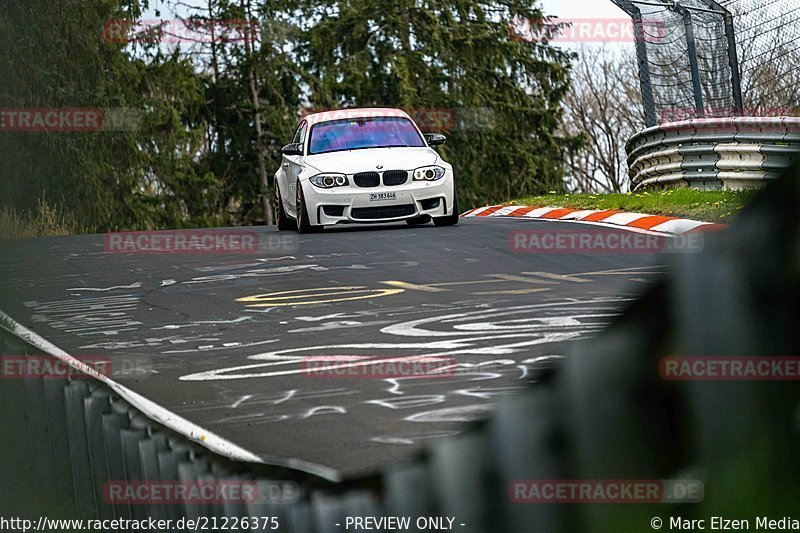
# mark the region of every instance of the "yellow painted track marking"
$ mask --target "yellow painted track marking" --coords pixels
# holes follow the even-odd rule
[[[427,292],[445,292],[448,290],[439,288],[432,285],[426,285],[416,284],[400,281],[383,281],[381,283],[400,288],[412,290],[417,290]]]
[[[561,281],[566,281],[579,283],[583,283],[590,282],[591,280],[568,275],[564,275],[551,273],[547,272],[522,272],[522,274],[541,277],[554,280]]]
[[[249,304],[245,307],[270,307],[308,305],[367,299],[388,296],[404,292],[404,289],[369,289],[365,287],[328,287],[326,288],[318,288],[276,292],[245,297],[235,300]]]
[[[539,279],[520,276],[511,275],[507,274],[491,274],[490,276],[501,280],[510,281],[533,284],[554,285],[559,284],[554,281],[550,281]]]

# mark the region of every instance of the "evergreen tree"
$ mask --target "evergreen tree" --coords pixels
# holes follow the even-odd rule
[[[561,101],[569,85],[569,56],[545,43],[510,39],[509,24],[518,17],[545,22],[531,0],[490,1],[472,0],[208,0],[188,13],[186,4],[177,11],[207,39],[167,46],[162,43],[170,27],[141,30],[133,40],[109,38],[109,22],[139,19],[147,8],[147,0],[6,0],[0,14],[0,65],[5,75],[0,78],[0,108],[129,109],[139,119],[115,131],[73,132],[0,132],[0,204],[32,210],[42,198],[61,207],[88,229],[103,230],[250,224],[269,219],[270,181],[281,160],[280,147],[289,141],[303,107],[326,108],[379,105],[403,108],[419,118],[420,111],[444,110],[451,120],[436,125],[421,119],[422,128],[450,135],[441,152],[455,166],[462,208],[563,188],[561,154],[576,141],[557,135]],[[242,24],[220,34],[225,22]]]
[[[544,43],[511,39],[509,29],[511,22],[518,18],[530,19],[534,29],[546,22],[540,10],[527,0],[500,2],[468,0],[403,0],[371,1],[307,0],[303,6],[305,38],[300,48],[312,107],[366,106],[371,105],[398,106],[414,114],[415,110],[444,109],[452,115],[444,124],[450,137],[442,152],[455,166],[463,206],[510,199],[517,196],[563,189],[561,152],[574,141],[557,135],[561,101],[569,87],[569,55]]]

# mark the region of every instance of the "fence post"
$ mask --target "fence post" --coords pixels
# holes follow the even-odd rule
[[[645,116],[646,127],[656,126],[657,122],[655,110],[655,104],[649,68],[648,56],[641,12],[630,0],[612,0],[615,4],[626,12],[632,19],[636,52],[639,72],[640,85]]]
[[[701,0],[712,9],[717,10],[722,14],[724,22],[727,45],[727,51],[731,75],[732,92],[735,108],[734,112],[736,116],[743,116],[744,112],[743,98],[741,86],[741,76],[736,45],[735,29],[732,13],[727,9],[714,0]]]
[[[687,51],[692,77],[692,83],[695,108],[697,112],[697,117],[701,118],[705,117],[705,112],[702,91],[702,85],[700,77],[697,55],[696,42],[693,25],[692,18],[690,11],[680,4],[675,3],[675,11],[683,17],[686,35]]]

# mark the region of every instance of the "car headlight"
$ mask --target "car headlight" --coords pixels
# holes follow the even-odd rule
[[[434,181],[443,178],[445,174],[445,168],[438,166],[428,166],[416,169],[413,173],[413,180],[418,181]]]
[[[348,178],[343,174],[327,173],[323,173],[310,177],[309,181],[314,185],[321,188],[331,188],[339,186],[344,186],[348,185]]]

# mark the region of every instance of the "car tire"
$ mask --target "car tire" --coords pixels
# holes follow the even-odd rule
[[[296,199],[297,229],[298,233],[304,234],[322,231],[323,227],[318,225],[313,225],[310,223],[309,216],[305,203],[300,182],[298,180],[296,190]]]
[[[409,226],[417,226],[429,223],[431,221],[431,217],[428,215],[422,215],[420,216],[406,220],[406,221]]]
[[[277,181],[275,184],[274,207],[277,227],[281,231],[293,230],[296,229],[296,223],[286,215],[281,198],[280,189]]]
[[[454,202],[452,215],[441,217],[434,217],[433,221],[436,227],[452,226],[458,224],[459,220],[459,210],[457,194],[454,188]]]

